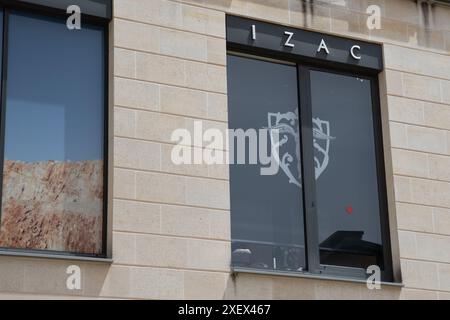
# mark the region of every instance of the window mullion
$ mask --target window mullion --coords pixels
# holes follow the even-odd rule
[[[313,146],[312,116],[309,73],[309,69],[303,66],[298,66],[299,108],[301,131],[301,147],[303,159],[302,165],[303,189],[305,220],[305,232],[307,256],[307,263],[309,272],[314,273],[320,273],[319,245],[318,240],[318,224],[316,212],[315,177]]]
[[[0,176],[3,182],[3,170],[4,158],[5,118],[6,93],[7,85],[8,52],[9,18],[10,10],[7,8],[3,8],[3,24],[2,43],[1,62],[2,66],[1,71],[1,88],[0,123]],[[3,183],[0,183],[0,208],[2,205]],[[0,224],[2,220],[3,209],[0,213]]]

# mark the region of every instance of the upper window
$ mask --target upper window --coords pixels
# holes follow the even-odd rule
[[[321,264],[366,268],[370,265],[383,265],[382,241],[380,215],[380,200],[378,194],[377,168],[375,147],[371,80],[362,77],[312,70],[310,74],[311,100],[313,122],[313,142],[315,173],[316,178],[315,187],[317,206],[318,232]]]
[[[2,128],[3,150],[0,240],[0,247],[11,249],[44,250],[89,255],[104,255],[105,195],[104,174],[106,90],[106,32],[104,27],[83,22],[81,30],[68,30],[66,20],[38,14],[11,10],[5,11],[3,19],[7,22],[3,48],[6,58],[3,64]]]
[[[365,274],[365,269],[372,265],[379,266],[382,271],[387,271],[385,248],[389,246],[383,225],[387,217],[386,206],[381,200],[382,169],[379,164],[382,155],[378,153],[376,139],[380,135],[374,121],[374,111],[377,107],[373,98],[375,79],[354,74],[342,74],[329,71],[229,54],[228,61],[229,126],[235,132],[240,129],[245,130],[245,162],[238,162],[239,144],[237,138],[232,145],[234,158],[230,167],[233,266],[240,267],[284,271],[305,271],[353,276]],[[267,139],[268,156],[277,157],[279,168],[277,173],[270,175],[261,174],[261,161],[252,163],[252,144],[256,144],[259,157],[266,149],[257,138],[261,139],[262,134],[252,138],[251,130],[267,128],[269,137],[277,130],[279,140]],[[298,101],[305,101],[299,107]]]
[[[248,133],[245,145],[245,161],[239,164],[239,143],[235,142],[234,163],[230,168],[231,192],[232,230],[234,261],[236,265],[260,268],[272,268],[282,270],[302,270],[305,266],[305,246],[303,212],[303,195],[300,187],[301,175],[301,163],[298,112],[297,70],[295,66],[252,59],[230,55],[228,59],[229,95],[229,123],[231,129],[242,129]],[[266,138],[255,134],[254,128],[267,128],[276,122],[280,115],[284,117],[282,121],[293,133],[283,146],[283,153],[293,156],[289,169],[289,176],[282,174],[262,175],[251,145],[255,145],[265,154],[264,146],[256,140]],[[271,144],[270,136],[267,140],[270,149]]]

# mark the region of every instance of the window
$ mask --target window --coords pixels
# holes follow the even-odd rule
[[[247,133],[245,142],[246,160],[243,164],[237,161],[238,145],[237,139],[229,146],[233,149],[230,169],[232,238],[232,261],[234,268],[273,270],[280,272],[305,272],[365,278],[367,266],[376,265],[380,267],[384,280],[390,280],[389,249],[384,192],[382,153],[378,139],[380,135],[377,119],[376,78],[350,73],[343,73],[300,64],[287,63],[236,53],[229,53],[228,62],[229,127],[235,131],[241,129],[248,133],[248,129],[277,128],[282,142],[278,148],[274,148],[275,141],[268,139],[267,150],[278,155],[279,169],[275,175],[261,175],[261,164],[250,160],[252,137]],[[258,142],[258,149],[265,145]]]
[[[95,256],[105,256],[106,195],[105,172],[107,101],[106,74],[107,70],[106,47],[107,32],[104,23],[83,20],[81,30],[68,30],[65,18],[49,16],[47,12],[23,11],[7,8],[1,16],[6,22],[5,27],[3,51],[5,59],[3,66],[2,119],[2,182],[0,228],[0,247],[9,250],[33,250],[60,253]]]
[[[230,165],[232,226],[234,261],[235,265],[282,270],[302,270],[305,266],[305,245],[303,215],[303,198],[301,190],[297,185],[289,183],[288,178],[281,174],[266,176],[260,174],[260,169],[257,165],[249,164],[251,149],[247,139],[246,148],[247,161],[243,164]],[[295,133],[282,148],[286,153],[296,157],[290,166],[293,178],[297,181],[301,180],[298,109],[297,70],[295,66],[263,61],[230,55],[228,59],[229,95],[229,121],[231,129],[242,129],[263,128],[270,125],[269,121],[275,118],[278,113],[293,115],[292,122],[286,121]],[[236,158],[238,152],[234,152]]]
[[[316,177],[315,190],[317,205],[318,232],[321,264],[365,268],[371,265],[383,265],[380,213],[380,202],[378,190],[374,130],[372,111],[372,92],[370,79],[355,76],[312,70],[310,72],[311,102],[313,121],[313,136],[314,158]]]

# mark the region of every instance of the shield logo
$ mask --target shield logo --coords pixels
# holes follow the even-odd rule
[[[336,139],[330,135],[330,125],[329,121],[322,120],[318,118],[312,118],[313,130],[313,135],[314,157],[315,171],[315,175],[316,181],[323,172],[324,172],[327,167],[329,163],[329,153],[331,140]]]
[[[278,164],[291,183],[301,188],[300,142],[299,127],[298,123],[299,119],[297,108],[294,112],[280,113],[268,113],[268,129],[270,138],[272,157]],[[330,126],[329,122],[317,118],[313,118],[313,138],[314,154],[315,176],[316,180],[322,174],[328,165],[329,161],[329,153],[331,140],[336,139],[330,135]],[[287,146],[291,143],[295,143],[295,153],[291,151],[282,151],[282,146]],[[278,139],[275,138],[275,132],[278,132]],[[292,147],[288,149],[292,151]]]

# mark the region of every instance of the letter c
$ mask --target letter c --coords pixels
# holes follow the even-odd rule
[[[354,51],[355,51],[356,48],[358,51],[362,48],[359,47],[361,46],[356,45],[352,46],[352,47],[350,51],[351,54],[354,59],[359,60],[361,59],[361,56],[357,56]]]

